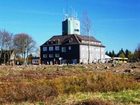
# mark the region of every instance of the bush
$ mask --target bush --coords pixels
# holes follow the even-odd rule
[[[67,94],[79,92],[102,92],[115,91],[115,92],[128,89],[138,89],[140,85],[134,80],[132,78],[118,74],[114,74],[110,72],[105,72],[107,73],[92,73],[84,75],[75,76],[65,77],[57,78],[54,80],[52,81],[54,81],[54,85],[57,87],[58,93],[65,94],[63,93]]]
[[[115,92],[130,89],[140,89],[140,83],[131,77],[123,74],[116,74],[112,72],[95,72],[87,70],[77,70],[78,67],[70,67],[70,69],[65,67],[65,70],[55,70],[54,66],[52,72],[49,67],[49,71],[45,70],[29,70],[24,68],[24,70],[4,70],[0,70],[0,103],[15,102],[19,102],[28,101],[32,102],[37,101],[46,101],[47,98],[52,97],[56,97],[61,94],[68,94],[80,92],[106,92],[111,91]]]

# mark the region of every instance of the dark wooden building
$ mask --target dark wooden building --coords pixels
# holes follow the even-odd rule
[[[74,35],[67,35],[63,36],[63,35],[54,36],[43,44],[40,48],[41,53],[40,51],[41,64],[49,64],[66,63],[86,63],[87,57],[88,49],[87,49],[89,45],[88,41],[90,41],[90,47],[93,47],[97,49],[99,48],[99,53],[95,51],[95,52],[99,54],[97,54],[96,54],[97,59],[101,59],[101,57],[104,53],[104,46],[102,45],[100,41],[96,40],[94,37],[90,37],[90,39],[88,36],[76,35],[72,34]],[[93,57],[91,57],[92,62],[93,61]],[[97,55],[99,55],[99,57],[97,57]],[[91,54],[90,54],[91,56],[93,55]],[[102,49],[103,51],[101,51]],[[90,52],[92,52],[91,50]],[[103,60],[103,57],[102,58]]]

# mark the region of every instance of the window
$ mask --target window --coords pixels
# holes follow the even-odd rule
[[[69,46],[68,49],[71,50],[71,46]]]
[[[59,46],[55,46],[55,50],[58,51],[60,50],[60,47]]]
[[[53,58],[53,54],[49,54],[49,58]]]
[[[43,54],[43,58],[47,58],[47,54]]]
[[[55,54],[55,57],[58,58],[60,57],[60,54]]]
[[[66,52],[66,47],[62,47],[62,52]]]
[[[49,51],[53,51],[53,47],[49,47]]]
[[[79,32],[79,29],[74,29],[74,31]]]
[[[43,51],[47,51],[47,47],[43,47]]]

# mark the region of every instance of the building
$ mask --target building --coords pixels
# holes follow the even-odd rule
[[[83,63],[91,63],[99,61],[102,61],[102,63],[105,59],[105,47],[106,46],[102,45],[101,41],[100,41],[95,38],[91,36],[80,35],[80,21],[74,18],[68,18],[62,22],[62,35],[56,35],[51,38],[42,45],[40,47],[40,54],[41,64],[55,64],[68,63],[72,64]]]
[[[34,65],[39,65],[40,61],[39,63],[40,58],[38,57],[32,57],[31,64]]]
[[[0,53],[0,65],[3,64],[9,64],[14,65],[15,63],[15,54],[14,50],[1,50]]]

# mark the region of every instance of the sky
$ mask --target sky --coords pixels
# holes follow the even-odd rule
[[[91,36],[93,36],[97,39],[101,41],[106,47],[106,51],[110,51],[114,50],[116,52],[120,50],[121,48],[126,49],[130,49],[128,50],[134,51],[140,41],[140,0],[0,0],[0,30],[4,29],[14,34],[21,33],[26,33],[32,36],[33,38],[37,43],[38,47],[48,40],[54,35],[61,35],[62,31],[62,22],[64,17],[64,13],[67,12],[70,14],[74,13],[70,11],[76,11],[77,15],[77,17],[80,21],[83,17],[83,13],[86,11],[92,23]]]

